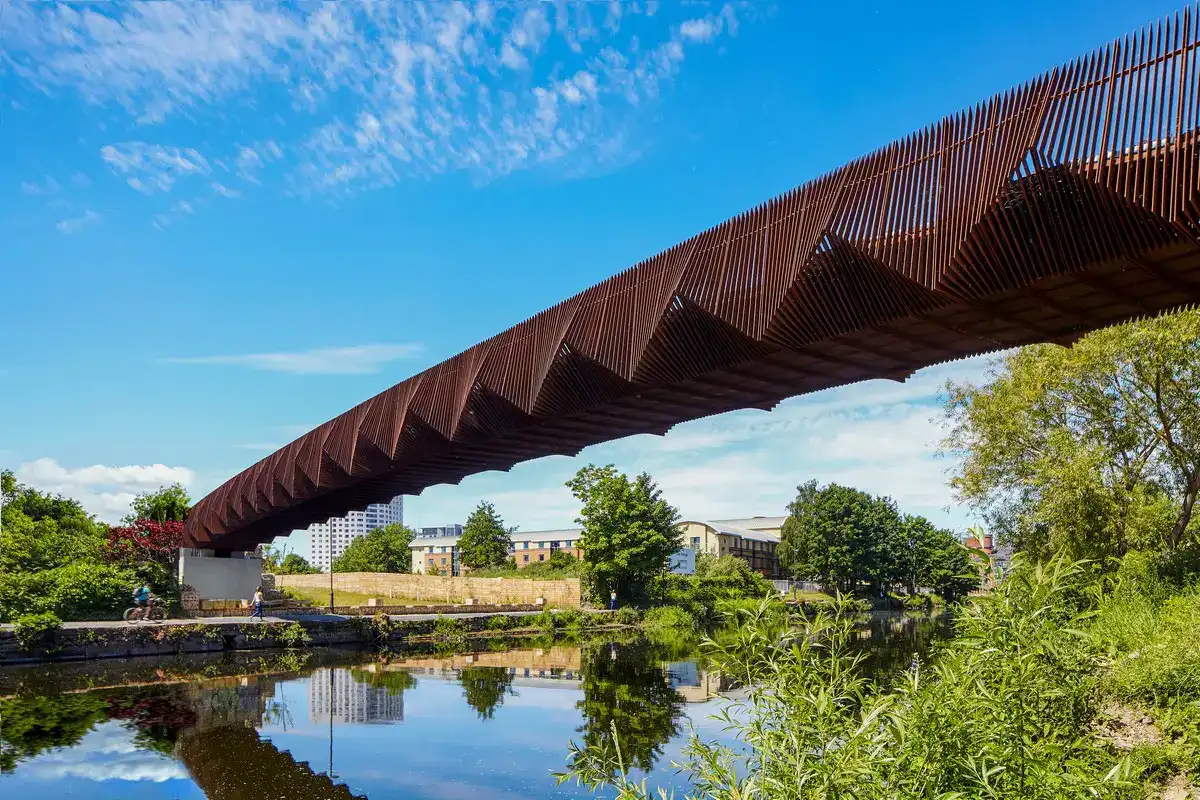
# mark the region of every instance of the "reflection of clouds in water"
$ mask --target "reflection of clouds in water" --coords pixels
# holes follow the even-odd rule
[[[179,779],[188,780],[189,776],[183,766],[166,756],[140,749],[133,741],[134,733],[120,723],[110,722],[99,725],[88,733],[73,748],[41,754],[20,768],[24,776],[35,780],[54,781],[70,778],[79,778],[98,781],[116,780],[161,782]]]

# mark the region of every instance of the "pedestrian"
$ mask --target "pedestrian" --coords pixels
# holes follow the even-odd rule
[[[252,600],[253,610],[251,618],[257,617],[264,620],[263,610],[264,606],[263,586],[258,586]]]
[[[614,589],[610,594],[610,603],[609,610],[615,610],[617,606],[617,594]]]

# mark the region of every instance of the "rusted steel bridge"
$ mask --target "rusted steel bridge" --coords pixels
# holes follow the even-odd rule
[[[921,367],[1031,342],[1070,342],[1090,330],[1200,301],[1200,12],[1192,7],[837,169],[687,240],[367,400],[243,471],[199,502],[185,524],[189,545],[237,551],[364,505],[549,454],[575,454],[588,445],[637,433],[663,433],[683,421],[740,408],[770,409],[787,397],[873,378],[902,379]]]

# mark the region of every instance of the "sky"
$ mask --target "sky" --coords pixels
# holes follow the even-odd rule
[[[1105,0],[1034,2],[427,3],[28,5],[0,1],[0,463],[26,483],[76,497],[103,520],[119,519],[136,493],[180,480],[196,499],[273,450],[360,401],[721,220],[1176,9],[1173,3]],[[939,455],[941,385],[985,378],[986,358],[923,370],[905,383],[875,381],[785,402],[773,412],[741,412],[684,424],[663,437],[639,436],[438,487],[406,500],[406,522],[419,526],[461,521],[480,500],[492,501],[508,523],[526,530],[570,526],[578,510],[562,483],[587,462],[650,471],[688,519],[782,514],[798,483],[839,481],[893,497],[902,509],[960,529],[972,520],[946,487],[953,460]]]

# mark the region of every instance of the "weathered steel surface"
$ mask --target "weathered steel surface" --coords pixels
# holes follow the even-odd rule
[[[675,246],[368,400],[245,470],[198,503],[187,522],[188,545],[240,550],[357,507],[549,454],[575,454],[589,444],[641,432],[662,433],[682,421],[739,408],[771,408],[786,397],[871,378],[901,378],[926,365],[1035,341],[1070,342],[1088,330],[1200,301],[1200,17],[1195,6],[822,176]]]

